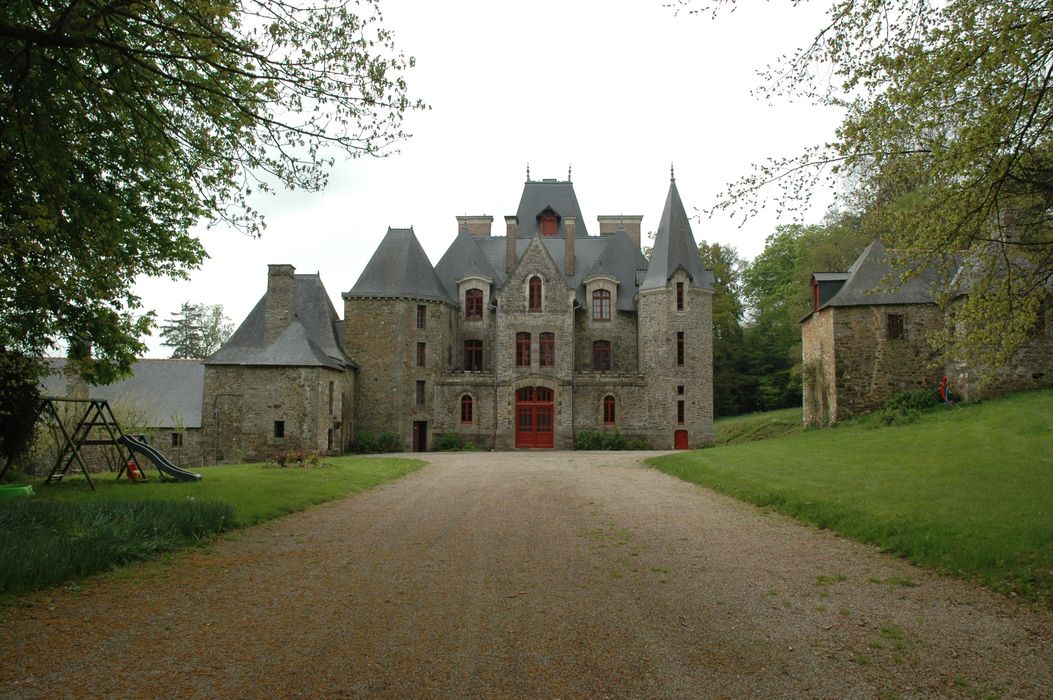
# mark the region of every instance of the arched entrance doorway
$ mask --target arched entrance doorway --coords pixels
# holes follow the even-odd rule
[[[551,448],[554,444],[553,432],[554,416],[554,391],[545,387],[524,387],[516,391],[515,418],[515,447],[520,448]]]

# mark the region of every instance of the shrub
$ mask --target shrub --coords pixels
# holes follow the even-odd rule
[[[578,433],[575,442],[575,450],[606,450],[610,451],[621,450],[644,450],[649,449],[648,443],[640,438],[627,439],[618,430],[613,431],[582,431]]]
[[[458,433],[445,433],[440,435],[435,444],[435,448],[440,451],[474,451],[478,449],[474,443],[466,440]]]
[[[320,455],[316,452],[299,450],[278,451],[272,459],[272,462],[281,468],[292,467],[304,468],[321,466],[321,460]]]
[[[909,424],[917,419],[921,411],[933,408],[938,405],[938,393],[934,390],[917,390],[898,393],[883,405],[879,413],[879,421],[882,425],[891,426]]]
[[[351,451],[356,454],[367,454],[401,452],[403,448],[402,440],[397,434],[390,432],[385,432],[375,435],[367,431],[363,431],[358,434],[350,447]]]

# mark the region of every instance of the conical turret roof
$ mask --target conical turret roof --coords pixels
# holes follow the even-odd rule
[[[687,215],[675,184],[675,180],[671,180],[666,202],[660,220],[648,270],[640,288],[644,290],[665,287],[678,268],[683,268],[691,280],[691,287],[710,288],[712,284],[712,274],[707,272],[700,257]]]
[[[427,257],[412,229],[389,229],[351,291],[344,293],[343,297],[403,297],[452,301]]]

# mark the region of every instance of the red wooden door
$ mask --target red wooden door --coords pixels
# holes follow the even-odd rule
[[[520,448],[551,448],[554,444],[554,404],[553,391],[544,387],[524,387],[516,392],[515,419],[515,447]]]
[[[689,449],[688,432],[685,430],[676,430],[674,434],[674,449],[683,450]]]

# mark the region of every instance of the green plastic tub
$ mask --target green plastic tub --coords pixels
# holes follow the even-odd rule
[[[32,485],[25,484],[23,485],[0,485],[0,500],[25,496],[32,496],[34,493]]]

